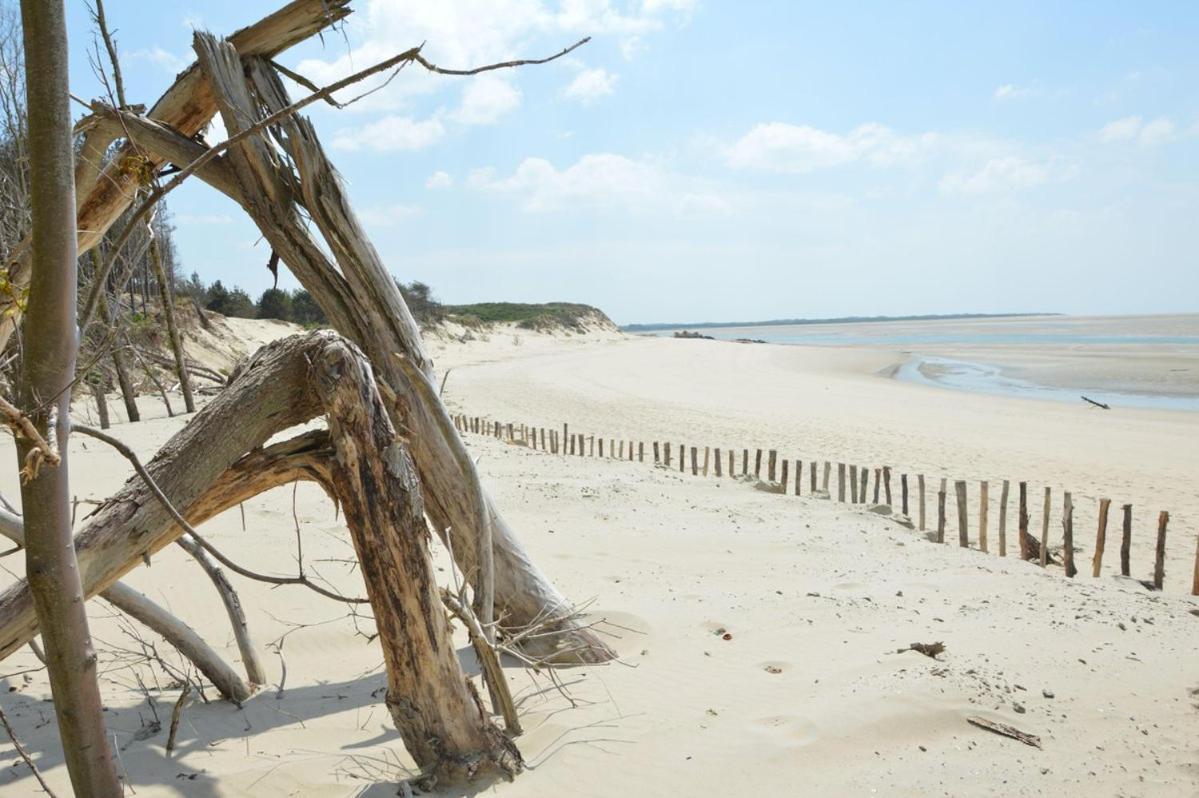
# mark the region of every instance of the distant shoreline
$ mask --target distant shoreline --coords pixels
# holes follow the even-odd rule
[[[913,321],[957,320],[1013,318],[1060,316],[1065,314],[1050,312],[1015,312],[988,314],[977,313],[912,315],[900,316],[855,316],[813,319],[806,318],[790,319],[779,319],[749,322],[648,323],[642,323],[622,325],[618,328],[625,332],[645,332],[678,329],[696,329],[738,327],[753,327],[795,325],[813,325]]]

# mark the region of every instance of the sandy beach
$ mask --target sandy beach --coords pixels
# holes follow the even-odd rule
[[[979,479],[990,480],[993,525],[1001,480],[1028,480],[1037,533],[1043,486],[1053,488],[1050,544],[1060,545],[1061,490],[1073,491],[1080,576],[927,540],[927,536],[859,506],[761,491],[743,481],[692,476],[642,463],[555,456],[477,435],[466,436],[485,482],[537,561],[568,596],[585,604],[622,656],[620,664],[561,671],[563,690],[509,662],[527,733],[517,740],[530,768],[513,783],[488,786],[482,794],[537,798],[567,795],[1070,795],[1185,796],[1199,793],[1199,670],[1195,663],[1199,602],[1189,594],[1199,515],[1196,474],[1199,413],[1113,410],[950,391],[887,378],[903,352],[880,347],[804,347],[603,335],[557,337],[507,329],[466,343],[439,341],[432,346],[450,407],[462,413],[628,440],[720,447],[777,449],[786,458],[891,466],[894,472],[969,480],[973,503]],[[239,708],[215,699],[186,708],[176,753],[162,750],[176,687],[136,680],[136,643],[103,601],[89,604],[102,664],[102,683],[123,764],[140,796],[391,796],[411,764],[381,703],[384,678],[371,622],[298,587],[269,588],[233,576],[274,683]],[[344,528],[317,487],[273,490],[203,526],[207,537],[239,560],[293,570],[296,519],[305,537],[305,561],[342,591],[361,592]],[[185,553],[171,548],[125,580],[180,614],[234,662],[238,654],[215,594]],[[68,794],[44,672],[27,648],[4,663],[1,704],[52,786]],[[1098,498],[1134,504],[1133,577],[1120,579],[1113,522],[1102,578],[1089,576]],[[74,490],[82,500],[103,499],[130,474],[123,459],[92,441],[74,440]],[[112,430],[147,458],[182,425],[145,396],[146,422]],[[1171,512],[1165,591],[1147,592],[1158,510]],[[0,794],[36,795],[31,777],[0,738]],[[969,724],[970,716],[1006,723],[1041,739],[1038,749]],[[938,660],[901,648],[934,641],[946,645]],[[478,669],[462,636],[458,648],[470,674]],[[17,495],[11,468],[0,481],[5,497]],[[448,558],[437,548],[442,577],[449,582]]]

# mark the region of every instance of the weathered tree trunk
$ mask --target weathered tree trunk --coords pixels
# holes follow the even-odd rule
[[[37,619],[41,622],[45,657],[64,756],[75,794],[83,798],[120,797],[122,790],[109,748],[91,638],[72,538],[68,458],[71,388],[78,349],[75,320],[77,272],[72,133],[68,93],[68,54],[63,0],[22,0],[21,7],[24,42],[31,174],[32,262],[21,388],[22,409],[43,439],[53,435],[61,462],[30,467],[27,458],[35,443],[22,437],[16,442],[20,466],[27,468],[21,487],[26,536],[26,571]]]
[[[110,425],[110,420],[106,394],[105,375],[97,368],[89,374],[86,382],[91,389],[96,403],[98,417],[101,429],[108,429]]]
[[[263,136],[250,136],[228,151],[225,161],[237,177],[241,202],[273,248],[322,307],[334,328],[358,344],[369,356],[385,394],[399,397],[389,408],[396,423],[410,431],[414,455],[424,488],[425,507],[439,532],[452,538],[452,549],[463,573],[477,586],[482,572],[479,544],[490,526],[494,555],[496,614],[516,629],[540,622],[550,633],[528,640],[529,654],[548,661],[601,662],[614,656],[610,649],[574,619],[571,606],[534,564],[484,492],[470,489],[480,482],[464,446],[435,390],[431,401],[419,401],[422,391],[400,360],[415,366],[421,380],[436,385],[432,363],[425,352],[418,328],[396,285],[357,220],[308,120],[295,116],[280,123],[274,133],[292,161],[286,164]],[[290,103],[270,61],[252,56],[243,61],[232,44],[198,32],[194,45],[231,136]],[[301,202],[337,261],[331,263],[298,213],[295,201]]]
[[[123,350],[119,343],[113,343],[111,357],[129,422],[134,423],[140,421],[140,414],[136,402],[136,394],[129,376]],[[102,318],[109,329],[115,329],[115,322],[105,294],[101,294],[99,301],[99,306]],[[99,254],[97,249],[92,249],[92,256],[93,264],[97,264]]]
[[[149,246],[149,256],[155,272],[159,296],[167,326],[168,334],[174,357],[176,370],[180,383],[186,413],[194,413],[196,409],[184,353],[182,336],[176,323],[173,294],[168,276],[163,266],[160,250],[157,239],[152,237]]]
[[[309,477],[333,492],[346,514],[380,633],[389,682],[388,705],[408,748],[426,775],[439,784],[455,784],[482,776],[515,774],[522,766],[519,753],[483,712],[459,665],[437,591],[427,547],[418,480],[403,442],[396,436],[363,354],[332,332],[314,332],[265,346],[234,374],[228,387],[192,419],[148,465],[149,474],[193,525],[276,484]],[[95,512],[76,539],[79,567],[87,597],[110,586],[123,574],[178,537],[182,532],[142,478],[136,476]],[[0,660],[26,643],[39,631],[27,586],[19,582],[0,595]],[[265,450],[258,448],[275,433],[320,415],[330,416],[331,434],[311,433]]]

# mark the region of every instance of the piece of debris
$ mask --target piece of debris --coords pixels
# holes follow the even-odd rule
[[[1039,737],[1020,730],[1007,724],[976,716],[969,716],[966,720],[971,724],[997,734],[1011,738],[1033,747],[1041,748],[1041,741]]]
[[[908,651],[916,651],[931,658],[936,659],[938,655],[944,652],[945,648],[943,642],[925,643],[917,643],[911,643],[908,647],[898,649],[896,653],[904,653]]]
[[[1106,410],[1111,410],[1110,405],[1096,401],[1089,398],[1085,396],[1081,396],[1082,399],[1092,405]]]

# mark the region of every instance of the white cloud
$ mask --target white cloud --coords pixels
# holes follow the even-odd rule
[[[444,126],[437,117],[416,121],[402,116],[388,116],[359,129],[343,129],[336,132],[333,138],[333,146],[338,149],[354,151],[364,149],[380,152],[419,150],[428,147],[440,140],[445,134]]]
[[[472,79],[464,90],[461,105],[453,115],[454,120],[469,125],[487,125],[495,123],[501,117],[518,107],[521,101],[521,92],[511,84],[508,79],[493,75],[486,74]]]
[[[563,93],[565,97],[576,100],[584,104],[590,104],[601,97],[613,94],[619,76],[602,68],[594,68],[582,70],[566,88]]]
[[[446,189],[452,187],[454,178],[445,171],[439,170],[433,173],[426,181],[425,185],[427,189],[435,190],[440,189]]]
[[[417,206],[398,204],[392,204],[367,208],[361,211],[359,215],[363,222],[369,225],[377,227],[386,227],[410,218],[421,213],[421,208]]]
[[[1005,84],[996,88],[993,93],[993,99],[1000,101],[1004,101],[1022,99],[1036,96],[1039,92],[1038,90],[1030,87],[1019,86],[1014,84]]]
[[[938,139],[932,132],[914,136],[900,136],[885,126],[873,123],[861,125],[844,135],[818,129],[810,126],[776,122],[758,124],[724,151],[729,166],[783,173],[806,173],[817,169],[834,167],[861,161],[880,166],[923,160],[936,144]]]
[[[160,47],[156,47],[133,50],[123,54],[123,60],[131,63],[147,62],[172,73],[178,73],[190,65],[193,59],[189,55],[185,56],[177,55]]]
[[[732,209],[731,204],[715,193],[669,172],[653,161],[632,159],[611,153],[586,154],[570,167],[559,169],[543,158],[526,158],[509,177],[498,177],[494,169],[478,169],[469,175],[467,185],[475,191],[519,197],[525,211],[540,212],[585,207],[611,207],[640,210],[655,210],[674,215],[727,215]]]
[[[1110,143],[1129,143],[1134,142],[1142,146],[1152,146],[1170,142],[1178,138],[1178,132],[1174,124],[1169,118],[1161,117],[1145,122],[1141,116],[1135,115],[1116,120],[1105,125],[1099,132],[1100,141]]]
[[[1051,178],[1051,168],[1045,164],[1034,163],[1015,156],[1009,156],[990,160],[977,170],[951,173],[944,176],[938,185],[942,192],[953,194],[978,194],[1000,191],[1025,189],[1043,184]]]

